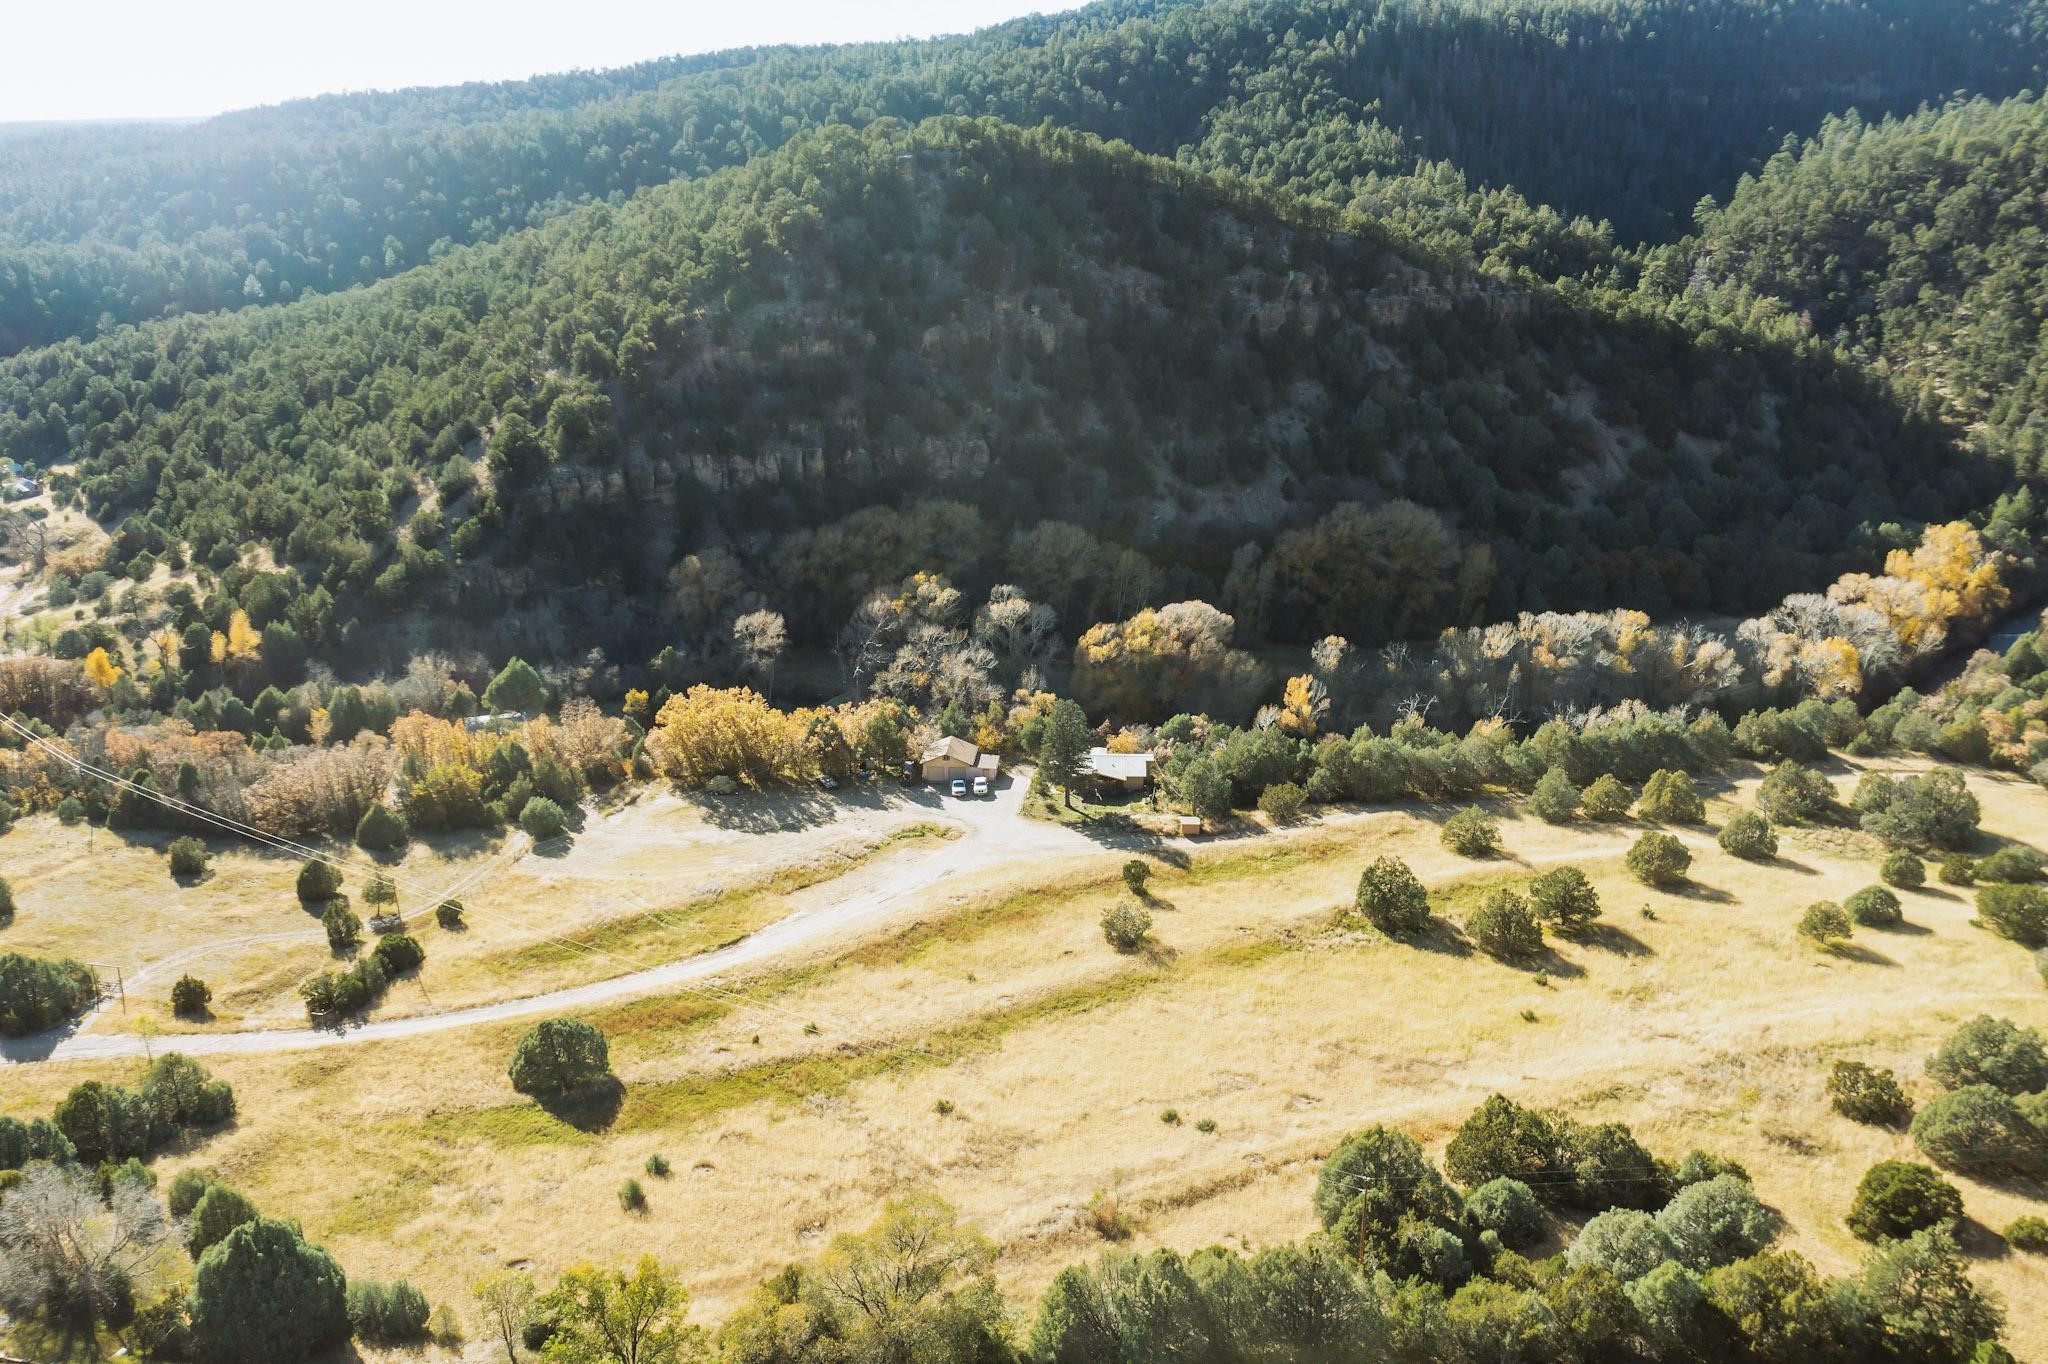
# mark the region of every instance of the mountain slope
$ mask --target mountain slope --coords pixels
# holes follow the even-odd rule
[[[1373,176],[1401,176],[1425,163],[1452,161],[1479,183],[1615,224],[1623,240],[1667,234],[1701,196],[1720,192],[1783,137],[1851,104],[1881,114],[1964,88],[2000,95],[2042,82],[2043,0],[1181,0],[1175,3],[1111,3],[954,39],[822,49],[765,49],[530,82],[308,101],[176,129],[52,133],[0,143],[0,353],[170,312],[228,308],[350,287],[540,221],[570,206],[739,163],[809,127],[944,114],[990,116],[1029,126],[1044,120],[1346,202]]]
[[[2001,103],[1977,100],[1874,125],[1852,117],[1830,120],[1815,139],[1782,151],[1755,177],[1745,179],[1726,205],[1702,213],[1698,235],[1652,259],[1651,285],[1666,292],[1723,290],[1738,308],[1760,299],[1864,362],[1895,371],[1964,421],[1979,424],[2027,470],[2041,471],[2048,446],[2048,335],[2048,104],[2020,97]]]
[[[1052,517],[1144,551],[1169,595],[1219,598],[1254,574],[1279,637],[1371,640],[1539,605],[1746,609],[1858,559],[1859,527],[1956,511],[1990,497],[1997,477],[1841,365],[1724,325],[1703,329],[1579,290],[1513,289],[1460,274],[1368,221],[1059,132],[949,119],[914,129],[827,129],[737,170],[586,211],[349,296],[136,329],[0,364],[0,448],[75,467],[52,482],[121,531],[116,563],[177,544],[223,567],[253,538],[326,588],[337,622],[411,605],[497,629],[511,607],[546,601],[599,634],[650,632],[661,572],[688,550],[730,546],[803,637],[829,639],[869,589],[923,567],[982,582],[1009,575],[1008,534]],[[861,505],[895,509],[855,534],[831,526]],[[1376,511],[1317,519],[1347,500]],[[938,497],[974,510],[917,512]]]

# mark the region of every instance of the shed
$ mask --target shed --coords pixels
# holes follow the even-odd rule
[[[1193,815],[1182,815],[1177,817],[1178,821],[1178,836],[1189,838],[1198,837],[1203,833],[1203,822],[1201,818]]]

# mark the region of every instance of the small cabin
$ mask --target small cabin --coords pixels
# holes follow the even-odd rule
[[[1150,752],[1132,753],[1113,752],[1104,747],[1095,747],[1090,752],[1086,768],[1101,789],[1108,791],[1139,792],[1151,782],[1153,757]]]

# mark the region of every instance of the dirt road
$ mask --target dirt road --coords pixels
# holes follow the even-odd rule
[[[739,941],[704,954],[578,986],[440,1013],[367,1022],[339,1028],[299,1028],[188,1035],[156,1039],[121,1033],[84,1033],[72,1028],[25,1038],[0,1040],[0,1064],[138,1056],[159,1048],[197,1056],[275,1052],[409,1037],[543,1014],[562,1013],[648,993],[721,983],[722,977],[796,954],[837,937],[857,935],[896,915],[917,912],[931,892],[968,873],[981,874],[999,866],[1100,852],[1106,845],[1072,828],[1024,818],[1020,811],[1029,783],[1018,777],[983,800],[942,799],[932,815],[965,830],[961,836],[919,856],[890,860],[846,894],[796,911]]]

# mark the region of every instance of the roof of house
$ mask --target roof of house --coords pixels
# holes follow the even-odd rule
[[[1131,753],[1115,753],[1101,746],[1090,750],[1088,765],[1091,771],[1101,777],[1118,779],[1149,778],[1153,757],[1149,752]]]
[[[979,753],[977,746],[966,740],[955,737],[944,737],[935,742],[924,751],[920,759],[921,763],[950,760],[971,766],[976,764]]]

